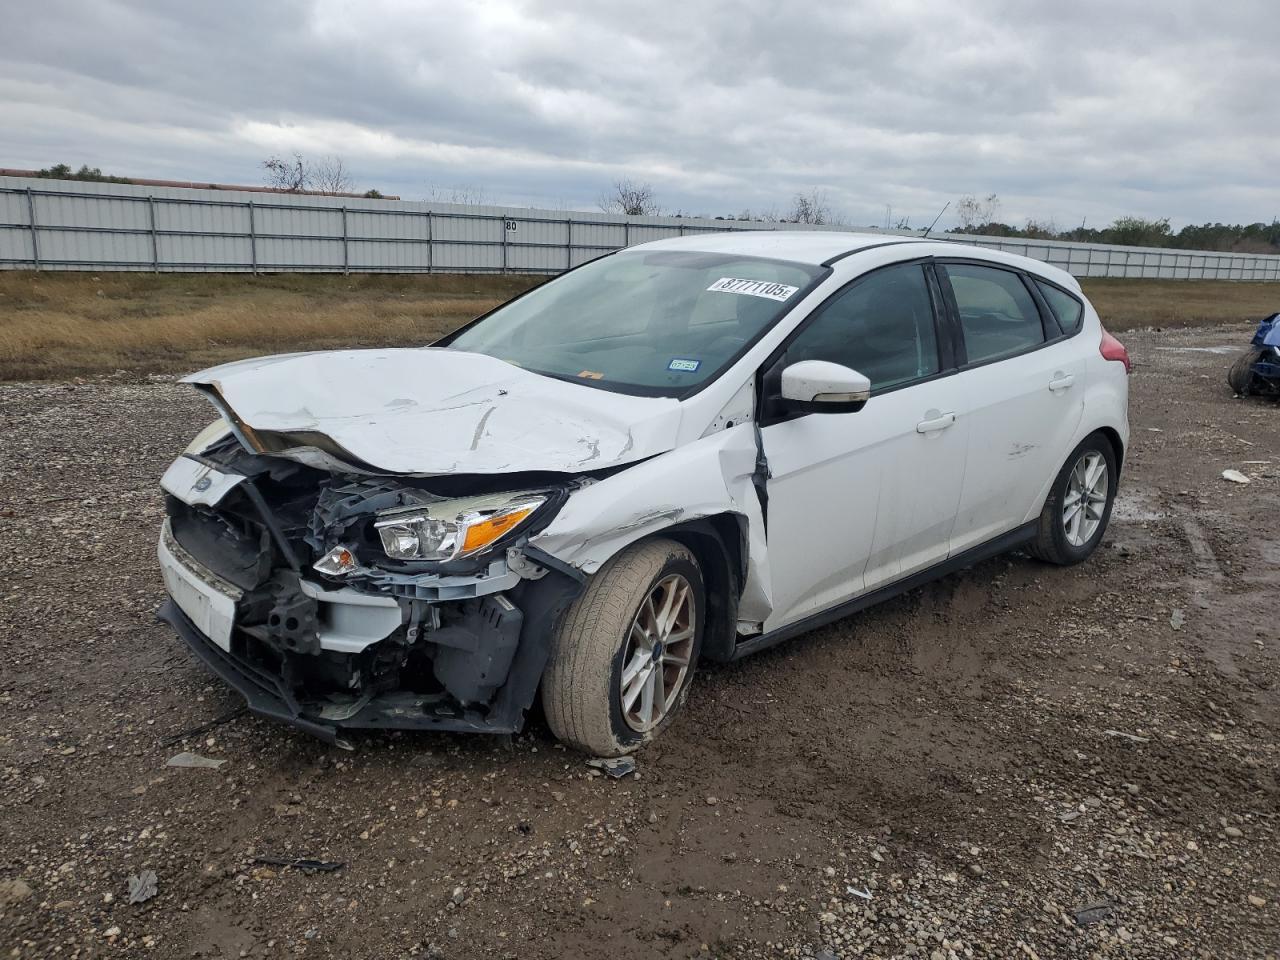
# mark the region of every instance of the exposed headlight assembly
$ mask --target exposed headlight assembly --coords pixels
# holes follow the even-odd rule
[[[399,560],[447,561],[470,556],[486,548],[529,518],[549,498],[544,493],[505,493],[495,495],[442,501],[425,506],[382,513],[375,523],[387,556]]]

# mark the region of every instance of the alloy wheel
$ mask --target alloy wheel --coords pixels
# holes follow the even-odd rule
[[[1100,526],[1106,507],[1109,491],[1109,480],[1107,464],[1102,454],[1094,450],[1088,450],[1081,456],[1070,473],[1063,500],[1062,520],[1066,538],[1071,545],[1081,547],[1090,541]]]
[[[643,733],[656,727],[676,703],[689,671],[694,645],[697,616],[695,596],[689,581],[681,574],[671,574],[658,582],[640,606],[629,629],[619,689],[621,713],[628,727],[637,732]]]

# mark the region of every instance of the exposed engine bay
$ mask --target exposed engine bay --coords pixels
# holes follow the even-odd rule
[[[282,457],[249,453],[233,436],[225,436],[199,453],[187,452],[164,475],[167,517],[159,552],[172,599],[160,612],[215,671],[244,693],[254,711],[280,717],[334,742],[339,726],[482,730],[499,733],[519,730],[544,666],[551,623],[580,591],[583,575],[528,546],[528,537],[546,525],[571,491],[593,480],[550,475],[412,478],[333,473]],[[437,518],[432,515],[475,517],[469,526]],[[529,487],[513,500],[507,492],[515,482]]]

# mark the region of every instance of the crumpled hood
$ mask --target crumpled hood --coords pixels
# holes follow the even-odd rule
[[[196,373],[183,379],[206,390],[230,418],[247,427],[246,436],[262,433],[262,442],[271,452],[322,467],[352,465],[398,474],[499,473],[532,470],[576,473],[637,461],[675,448],[681,408],[676,399],[627,396],[534,374],[489,356],[440,348],[398,348],[288,354],[229,363]]]

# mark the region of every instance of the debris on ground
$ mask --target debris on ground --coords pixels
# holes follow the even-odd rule
[[[1225,480],[1239,484],[1247,484],[1251,482],[1250,478],[1240,471],[1232,469],[1224,470],[1221,476]]]
[[[615,758],[591,758],[586,761],[587,766],[602,771],[611,778],[619,779],[635,772],[636,764],[634,757],[626,756]]]
[[[199,735],[233,720],[247,713],[247,707],[241,706],[206,722],[197,725],[167,737],[159,743],[163,747],[171,746],[183,740]]]
[[[346,866],[345,862],[333,861],[325,861],[308,858],[281,858],[270,856],[257,856],[253,858],[253,862],[260,865],[297,869],[306,874],[335,872]]]
[[[158,891],[158,878],[156,872],[150,869],[144,869],[139,874],[129,876],[127,881],[128,891],[128,903],[133,904],[140,904],[156,896]]]
[[[1070,912],[1078,926],[1087,926],[1098,923],[1110,917],[1114,909],[1114,904],[1109,901],[1102,901],[1095,903],[1075,908]]]
[[[166,766],[181,768],[199,768],[218,769],[225,763],[226,759],[217,759],[205,757],[191,752],[184,751],[173,756],[166,762]]]
[[[850,885],[846,887],[846,893],[863,899],[870,900],[872,899],[872,895],[869,889],[859,889]]]
[[[1170,624],[1172,629],[1179,630],[1185,625],[1186,621],[1183,611],[1179,608],[1174,608],[1170,618]]]

